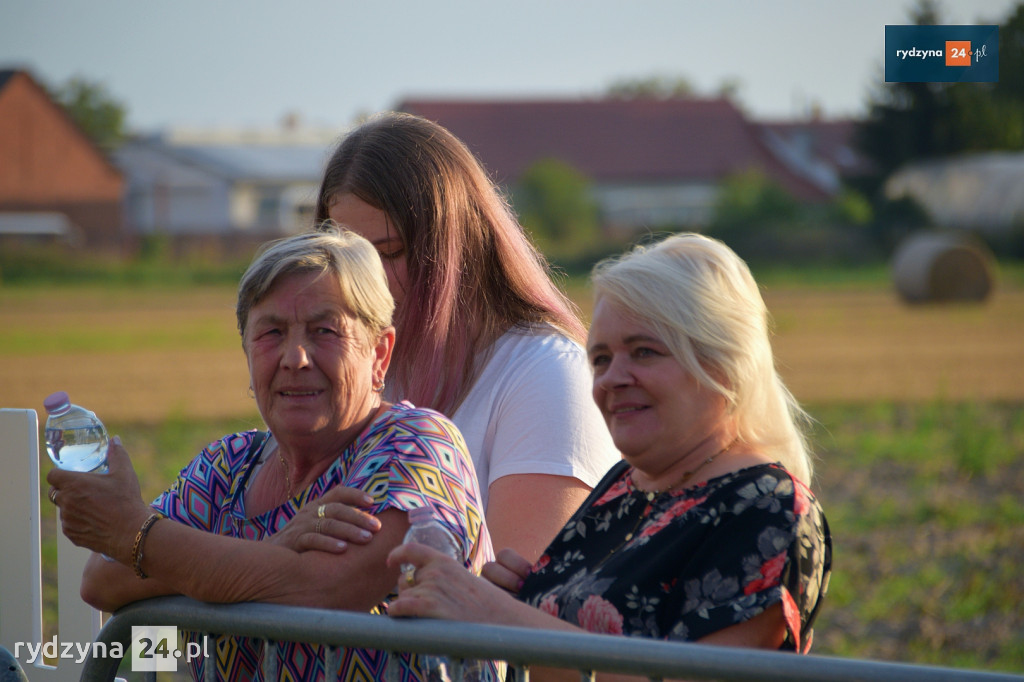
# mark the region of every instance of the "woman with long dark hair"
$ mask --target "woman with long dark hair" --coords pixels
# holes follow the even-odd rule
[[[389,112],[359,126],[342,140],[327,164],[317,202],[316,222],[335,222],[369,239],[381,255],[396,304],[395,319],[397,338],[385,395],[435,409],[451,417],[465,438],[474,461],[486,509],[486,519],[496,548],[509,547],[534,560],[619,455],[588,395],[591,377],[582,343],[586,334],[575,307],[551,280],[547,262],[530,241],[509,206],[468,148],[445,128],[418,116]],[[302,534],[299,547],[331,550],[337,548],[336,538],[357,540],[343,523],[321,524],[322,537],[309,532],[315,520],[307,513],[292,531]],[[328,506],[330,519],[374,528],[372,521],[344,504]],[[345,503],[343,491],[334,500]]]

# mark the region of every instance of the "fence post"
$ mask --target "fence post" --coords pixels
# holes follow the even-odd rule
[[[0,633],[0,643],[15,655],[33,682],[65,682],[79,679],[83,666],[74,660],[58,659],[56,666],[44,665],[41,653],[35,662],[29,664],[28,646],[43,647],[46,643],[43,639],[39,443],[39,424],[36,412],[30,409],[0,409],[0,462],[4,466],[0,479]],[[74,642],[84,646],[94,640],[101,627],[101,614],[81,601],[79,594],[82,573],[90,552],[74,546],[57,530],[58,584],[58,650],[61,643]]]

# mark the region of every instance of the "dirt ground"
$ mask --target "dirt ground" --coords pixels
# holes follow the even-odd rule
[[[61,388],[109,420],[153,422],[171,416],[229,417],[251,415],[255,404],[247,397],[248,376],[233,317],[234,292],[226,288],[177,293],[120,292],[116,294],[85,291],[62,297],[37,298],[0,291],[0,407],[42,408],[43,397]],[[918,401],[936,399],[989,401],[1024,400],[1024,290],[997,291],[985,304],[906,306],[891,292],[882,290],[829,292],[784,289],[765,292],[775,324],[775,350],[783,377],[800,402],[857,402],[883,399]]]

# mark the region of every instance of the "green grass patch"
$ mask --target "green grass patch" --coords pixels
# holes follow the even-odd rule
[[[952,477],[995,476],[1018,457],[1024,447],[1024,416],[1018,404],[988,405],[934,401],[923,404],[877,403],[856,406],[826,405],[811,407],[817,423],[813,440],[823,449],[839,452],[865,465],[885,463],[897,468],[913,465],[915,478],[937,476]]]
[[[238,342],[238,332],[225,326],[222,320],[201,320],[183,321],[172,327],[147,328],[129,323],[117,326],[101,325],[78,329],[74,335],[48,333],[44,330],[19,329],[0,334],[0,355],[41,355],[65,353],[152,351],[190,349],[222,349],[226,344]]]
[[[830,523],[835,549],[833,578],[816,634],[816,653],[981,669],[1024,672],[1024,573],[1020,569],[1024,556],[1024,405],[1017,403],[984,404],[935,402],[925,404],[811,405],[818,422],[815,438],[820,453],[816,487]]]
[[[179,288],[200,285],[237,284],[248,263],[248,258],[236,258],[224,263],[213,260],[185,260],[126,258],[111,255],[75,254],[23,249],[0,255],[0,284],[7,286],[43,286],[75,284],[103,285],[113,287]]]

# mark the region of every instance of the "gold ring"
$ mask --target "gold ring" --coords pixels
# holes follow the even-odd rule
[[[320,504],[317,509],[317,515],[319,519],[321,519],[325,518],[325,512],[326,504]]]
[[[48,497],[52,504],[56,505],[56,499],[57,491],[55,488],[51,488],[48,494]]]
[[[410,566],[405,570],[404,575],[405,580],[407,585],[411,586],[415,585],[415,572],[416,570],[415,566]]]
[[[323,521],[323,518],[319,518],[316,523],[315,526],[315,533],[318,534],[322,534],[321,526]]]

